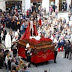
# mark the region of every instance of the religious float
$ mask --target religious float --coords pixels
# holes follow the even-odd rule
[[[30,34],[29,26],[27,28],[23,36],[22,36],[22,38],[19,40],[19,42],[18,42],[18,55],[24,58],[24,59],[26,59],[25,48],[26,48],[26,45],[28,43],[30,44],[30,47],[32,50],[31,62],[37,64],[39,63],[45,62],[50,60],[54,60],[54,45],[52,44],[52,40],[48,38],[45,38],[43,36],[40,36],[40,39],[38,40],[39,37],[37,36],[37,32],[35,26],[34,26],[34,32],[36,36],[35,36],[35,38],[30,38],[31,34]],[[36,38],[36,39],[35,39]]]

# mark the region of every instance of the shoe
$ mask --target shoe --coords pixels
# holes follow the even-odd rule
[[[68,57],[67,58],[68,60]]]
[[[0,67],[1,70],[3,68],[1,67]]]
[[[56,63],[56,61],[53,62]]]
[[[10,69],[9,72],[11,72]]]
[[[68,59],[71,60],[71,58]]]
[[[65,56],[64,58],[66,58]]]
[[[28,66],[29,67],[31,67],[30,63]]]

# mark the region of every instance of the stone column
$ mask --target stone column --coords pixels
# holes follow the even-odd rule
[[[25,10],[25,0],[22,0],[22,12],[26,11]]]
[[[59,0],[55,0],[55,5],[57,6],[58,12],[59,10]]]
[[[31,6],[31,0],[25,0],[25,10],[26,12],[28,8],[29,9]]]
[[[28,10],[31,6],[31,0],[22,0],[22,11],[27,11],[27,8]]]
[[[67,11],[69,11],[69,5],[71,4],[71,0],[66,0],[67,4]]]
[[[46,9],[46,13],[50,12],[49,11],[49,0],[42,0],[42,8],[45,8]]]
[[[5,2],[4,0],[0,0],[0,9],[2,9],[2,11],[6,11],[6,7]]]

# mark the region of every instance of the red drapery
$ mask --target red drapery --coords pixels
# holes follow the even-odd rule
[[[54,60],[54,52],[50,50],[47,50],[46,53],[45,53],[41,51],[36,55],[32,56],[31,58],[31,62],[35,63],[46,62],[44,61]],[[30,39],[28,38],[31,36],[30,31],[30,21],[28,25],[28,26],[24,34],[21,39],[22,40],[27,40],[31,43],[35,45],[39,43],[44,41],[51,42],[52,40],[51,39],[42,37],[40,40]],[[25,52],[25,48],[20,46],[18,49],[18,52],[19,56],[23,56],[21,57],[26,58]],[[37,36],[37,32],[35,24],[33,27],[34,27],[34,32]]]
[[[35,63],[39,63],[51,60],[54,60],[54,52],[50,50],[47,50],[45,53],[41,51],[36,55],[33,55],[31,58],[31,62]],[[21,47],[18,49],[18,53],[20,57],[21,56],[26,59],[25,50],[26,49]]]
[[[41,18],[39,20],[39,25],[41,26],[42,25]]]
[[[30,21],[28,25],[28,26],[23,36],[22,36],[21,40],[28,39],[29,39],[30,35],[31,37],[30,28]],[[36,27],[36,25],[33,25],[34,29],[34,34],[37,35],[38,35]]]

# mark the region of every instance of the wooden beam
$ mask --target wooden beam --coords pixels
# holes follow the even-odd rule
[[[35,3],[42,2],[42,0],[31,0],[31,3]]]

